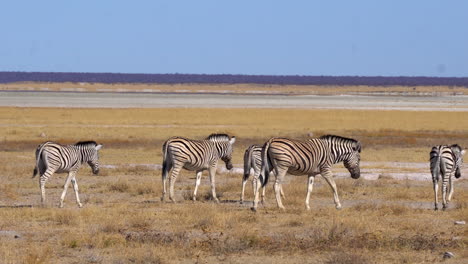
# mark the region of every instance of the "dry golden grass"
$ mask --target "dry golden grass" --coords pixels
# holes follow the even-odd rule
[[[202,139],[212,132],[225,132],[237,136],[233,163],[241,164],[244,149],[250,144],[263,142],[272,135],[305,138],[310,132],[317,136],[331,132],[363,141],[362,160],[366,162],[427,162],[430,145],[438,143],[457,143],[468,147],[468,120],[465,113],[449,112],[360,111],[346,110],[230,109],[65,109],[41,108],[0,108],[0,181],[0,263],[192,263],[196,261],[210,263],[304,263],[304,259],[312,263],[426,263],[441,262],[444,251],[453,251],[457,257],[444,263],[463,263],[467,261],[468,233],[466,227],[453,224],[455,220],[468,220],[468,180],[456,181],[454,199],[447,211],[433,212],[432,182],[400,181],[384,177],[376,181],[336,179],[343,209],[339,211],[334,209],[331,190],[322,178],[318,177],[311,198],[311,211],[305,211],[306,178],[288,176],[284,185],[286,212],[277,211],[272,189],[268,184],[266,203],[255,214],[249,210],[250,203],[238,204],[242,175],[238,173],[218,173],[217,190],[222,202],[217,204],[208,199],[210,190],[207,172],[203,175],[197,203],[190,200],[195,180],[195,173],[183,171],[176,182],[176,204],[160,202],[161,190],[160,170],[153,166],[161,164],[161,146],[163,141],[174,134]],[[40,197],[38,179],[31,179],[35,146],[47,139],[69,144],[89,138],[105,144],[101,154],[101,174],[95,177],[87,167],[80,169],[77,177],[84,208],[78,209],[74,200],[73,189],[69,188],[63,209],[57,208],[65,176],[55,174],[46,185],[47,206],[39,208]],[[416,169],[395,168],[396,172],[420,172]],[[246,191],[246,201],[252,200],[250,182]],[[385,164],[369,168],[376,169],[391,165]]]

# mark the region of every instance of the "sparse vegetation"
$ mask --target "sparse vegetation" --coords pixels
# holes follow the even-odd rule
[[[433,211],[432,182],[399,180],[384,176],[372,181],[367,180],[337,179],[338,191],[344,207],[340,212],[334,208],[330,187],[318,176],[311,199],[311,212],[304,209],[307,178],[288,176],[284,185],[286,212],[277,211],[271,185],[267,185],[266,202],[256,213],[250,212],[251,187],[248,183],[245,205],[238,204],[242,174],[235,172],[218,172],[216,180],[221,203],[217,204],[207,198],[210,191],[208,175],[204,172],[196,203],[191,201],[196,173],[182,171],[175,186],[178,203],[160,202],[161,186],[160,170],[162,142],[170,136],[177,135],[203,138],[212,132],[225,132],[237,136],[233,162],[241,167],[243,152],[248,145],[261,142],[272,136],[306,137],[310,131],[317,135],[333,133],[358,139],[363,143],[362,170],[384,170],[402,173],[429,173],[428,168],[393,167],[387,162],[427,162],[429,147],[440,141],[468,146],[468,120],[465,113],[453,112],[358,111],[350,110],[234,109],[92,109],[14,108],[0,108],[1,133],[0,156],[0,263],[128,263],[221,262],[304,263],[304,258],[313,263],[429,263],[441,261],[443,251],[456,252],[456,258],[446,263],[462,263],[467,260],[468,239],[465,226],[453,225],[454,220],[467,220],[468,182],[464,177],[456,182],[454,198],[447,211]],[[88,167],[82,168],[77,177],[84,208],[77,209],[71,189],[65,200],[65,209],[57,208],[65,176],[61,174],[55,174],[46,186],[48,205],[40,209],[40,194],[37,179],[31,179],[35,146],[46,140],[70,143],[91,138],[104,145],[100,158],[101,174],[95,177]],[[336,166],[335,172],[345,172],[342,167]]]

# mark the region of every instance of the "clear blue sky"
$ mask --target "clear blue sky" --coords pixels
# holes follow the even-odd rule
[[[91,72],[241,74],[292,75],[350,75],[373,76],[433,76],[468,77],[468,1],[418,0],[328,0],[318,1],[230,0],[190,0],[144,1],[96,0],[62,1],[11,0],[0,2],[0,71]]]

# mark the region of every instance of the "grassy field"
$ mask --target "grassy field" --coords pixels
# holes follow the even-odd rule
[[[197,203],[191,202],[195,174],[183,170],[176,183],[176,204],[162,203],[160,172],[154,165],[161,164],[161,146],[166,138],[176,135],[202,139],[215,131],[237,136],[233,164],[241,167],[243,152],[249,144],[262,143],[272,136],[302,138],[330,133],[357,139],[363,143],[362,161],[371,164],[367,169],[402,162],[427,163],[431,145],[456,143],[468,147],[468,120],[464,112],[369,111],[343,110],[245,109],[68,109],[46,108],[0,108],[0,213],[0,263],[220,263],[426,263],[441,262],[444,251],[452,251],[456,257],[444,263],[466,263],[468,259],[468,231],[465,225],[453,225],[456,220],[468,220],[468,182],[465,176],[456,182],[454,200],[447,211],[432,211],[432,182],[397,180],[384,176],[376,181],[337,179],[339,195],[344,208],[339,211],[334,209],[332,194],[325,182],[318,177],[312,194],[311,211],[305,211],[306,178],[289,176],[284,187],[286,212],[277,211],[271,187],[267,190],[266,204],[256,213],[249,211],[250,203],[239,204],[241,174],[230,172],[217,174],[217,189],[221,204],[210,202],[208,176],[204,173]],[[65,176],[55,174],[46,185],[47,207],[40,208],[40,195],[37,179],[31,179],[36,145],[50,139],[66,144],[91,139],[104,144],[101,154],[102,169],[99,176],[93,176],[89,168],[82,168],[77,175],[83,208],[79,210],[74,201],[73,189],[69,189],[64,209],[57,208]],[[252,196],[249,185],[245,199],[251,202]],[[412,169],[394,168],[395,172],[407,173]],[[430,171],[426,168],[414,171],[426,174]],[[337,165],[337,170],[342,170],[342,165]]]

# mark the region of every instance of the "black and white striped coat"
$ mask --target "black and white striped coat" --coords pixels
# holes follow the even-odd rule
[[[266,142],[263,148],[262,176],[266,178],[262,181],[264,186],[268,182],[269,172],[272,169],[276,177],[274,186],[278,207],[284,209],[280,196],[281,184],[283,181],[286,173],[294,175],[308,175],[308,184],[306,200],[306,208],[310,210],[309,201],[310,195],[312,191],[314,180],[316,175],[321,174],[330,186],[333,191],[335,205],[337,209],[341,208],[336,186],[331,169],[332,165],[339,162],[344,162],[345,166],[351,174],[351,177],[356,179],[360,177],[360,159],[361,145],[359,141],[352,139],[331,135],[327,135],[319,138],[310,139],[303,141],[284,138],[273,138]],[[255,199],[253,211],[255,210],[259,199]]]
[[[261,172],[262,159],[261,155],[262,151],[262,146],[257,145],[253,145],[249,146],[246,150],[244,154],[244,171],[242,183],[242,188],[241,192],[240,203],[242,204],[244,200],[245,186],[250,175],[253,169],[253,178],[252,182],[254,197],[257,193],[261,185],[260,178],[259,176]],[[265,187],[262,187],[262,203],[265,199]],[[282,190],[281,191],[281,195],[284,197]]]
[[[233,145],[235,141],[235,137],[230,138],[227,134],[213,134],[204,140],[194,140],[181,137],[173,137],[167,140],[163,145],[163,153],[162,176],[163,192],[161,200],[165,200],[167,174],[172,170],[169,182],[170,185],[169,194],[170,201],[174,201],[174,183],[179,173],[182,168],[192,171],[196,171],[196,181],[193,196],[195,202],[197,190],[201,180],[201,175],[204,170],[208,170],[211,183],[212,196],[215,201],[219,203],[215,189],[215,175],[218,162],[220,160],[224,161],[228,170],[232,169],[232,157]]]
[[[466,152],[459,145],[455,144],[450,146],[445,145],[441,145],[435,146],[431,149],[430,156],[430,168],[432,176],[434,193],[435,199],[435,210],[438,210],[438,184],[440,177],[442,181],[442,199],[443,209],[446,209],[448,203],[451,199],[453,194],[454,188],[454,184],[452,180],[452,176],[459,178],[461,175],[461,167],[463,160],[463,156]],[[450,190],[447,198],[447,185],[449,185]]]
[[[103,147],[94,141],[87,141],[79,142],[73,145],[63,145],[49,141],[38,146],[36,150],[36,165],[33,174],[33,179],[39,171],[40,178],[39,178],[41,193],[41,201],[44,206],[45,202],[45,182],[55,173],[68,173],[68,174],[61,197],[59,207],[63,207],[63,202],[70,182],[72,183],[75,193],[78,206],[82,207],[79,197],[78,186],[76,179],[76,174],[83,163],[87,163],[91,167],[94,174],[98,174],[99,170],[99,160],[98,151]]]

